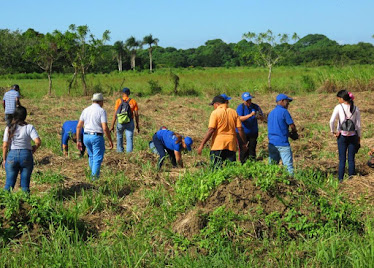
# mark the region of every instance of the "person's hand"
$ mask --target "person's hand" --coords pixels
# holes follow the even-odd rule
[[[79,151],[82,151],[83,149],[83,145],[81,141],[78,141],[77,143],[77,147]]]
[[[37,147],[38,146],[34,145],[32,147],[32,153],[34,154],[37,149]]]
[[[338,138],[340,136],[340,132],[338,131],[339,132],[335,132],[333,133],[336,138]]]
[[[113,142],[111,141],[109,141],[109,150],[113,149]]]
[[[372,149],[368,152],[368,155],[372,156],[374,153],[374,148]]]
[[[114,130],[114,126],[112,126],[109,131],[109,132],[113,132]]]
[[[199,146],[198,150],[197,151],[198,155],[201,155],[202,154],[203,146]]]
[[[2,167],[5,168],[5,164],[6,160],[3,160],[2,163]]]
[[[138,133],[140,133],[140,129],[138,125],[136,126]]]

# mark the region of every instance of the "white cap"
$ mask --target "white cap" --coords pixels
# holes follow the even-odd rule
[[[103,94],[101,93],[94,93],[92,99],[92,101],[104,101]]]

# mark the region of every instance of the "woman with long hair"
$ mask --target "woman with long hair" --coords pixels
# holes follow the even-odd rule
[[[5,166],[6,174],[6,180],[4,189],[7,190],[13,189],[16,183],[16,179],[19,172],[21,178],[20,183],[22,190],[29,193],[30,180],[34,165],[33,160],[33,153],[41,146],[41,141],[33,125],[28,124],[25,120],[27,116],[27,112],[26,108],[22,106],[18,106],[15,110],[12,121],[9,127],[6,127],[3,139],[3,161],[2,165]],[[35,145],[31,146],[31,140],[34,140]],[[10,144],[10,149],[8,152],[9,146]]]
[[[330,120],[330,131],[337,139],[339,155],[339,162],[338,177],[340,182],[344,179],[345,167],[347,156],[347,150],[348,152],[348,174],[350,179],[355,173],[355,155],[360,147],[361,127],[360,116],[360,112],[357,106],[354,105],[354,95],[346,90],[341,90],[337,93],[337,97],[339,104],[335,106],[335,107]],[[334,127],[334,123],[337,117],[338,119],[338,123],[336,129]]]

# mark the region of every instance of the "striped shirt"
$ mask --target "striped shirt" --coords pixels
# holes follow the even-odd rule
[[[16,99],[20,97],[20,96],[19,92],[13,89],[4,94],[3,101],[5,101],[5,114],[12,114],[15,112],[16,104]]]
[[[95,103],[92,104],[92,105],[84,109],[81,115],[79,120],[84,122],[84,131],[87,132],[103,133],[102,123],[107,123],[107,118],[106,111],[102,108],[101,108],[99,104]]]

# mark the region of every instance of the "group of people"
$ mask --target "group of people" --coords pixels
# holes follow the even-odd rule
[[[84,109],[78,121],[67,121],[62,125],[61,140],[61,148],[64,155],[68,155],[68,140],[76,141],[81,157],[87,151],[92,180],[97,180],[100,175],[100,168],[104,157],[105,149],[104,134],[109,142],[109,149],[113,149],[113,142],[110,134],[116,126],[117,138],[117,152],[124,152],[123,140],[124,132],[126,139],[126,152],[133,152],[133,137],[135,128],[140,132],[139,122],[138,105],[136,101],[130,97],[130,89],[125,87],[122,91],[122,97],[116,101],[110,130],[106,112],[103,108],[104,100],[102,93],[94,93],[92,99],[92,105]],[[256,153],[257,139],[259,134],[258,121],[266,119],[259,105],[252,102],[253,97],[249,92],[245,92],[241,95],[242,103],[238,105],[236,110],[229,108],[230,97],[225,94],[215,96],[210,104],[215,109],[211,112],[207,131],[196,152],[201,155],[205,145],[211,138],[210,157],[213,168],[220,168],[224,161],[236,161],[236,151],[239,150],[239,161],[244,164],[247,160],[256,160]],[[41,146],[41,140],[35,128],[26,122],[27,110],[20,103],[19,85],[14,85],[9,91],[4,94],[3,105],[5,112],[6,127],[3,140],[3,165],[6,171],[6,178],[5,189],[9,190],[15,186],[17,175],[21,173],[21,187],[23,191],[29,192],[30,179],[33,168],[33,154]],[[339,158],[338,178],[341,182],[344,177],[346,160],[348,151],[348,172],[349,178],[355,174],[355,155],[360,147],[361,127],[359,108],[353,104],[354,96],[346,90],[342,90],[337,93],[338,104],[335,108],[330,120],[330,130],[337,139]],[[298,139],[297,130],[288,108],[293,99],[284,94],[280,94],[275,98],[276,106],[267,116],[269,164],[278,164],[281,159],[290,175],[294,176],[293,158],[289,138]],[[159,156],[157,168],[161,168],[167,154],[170,159],[173,167],[183,167],[182,150],[191,151],[193,142],[192,138],[172,131],[163,126],[153,135],[150,146]],[[374,149],[368,153],[374,156]],[[338,123],[335,129],[336,118]],[[30,145],[33,140],[35,145]]]

